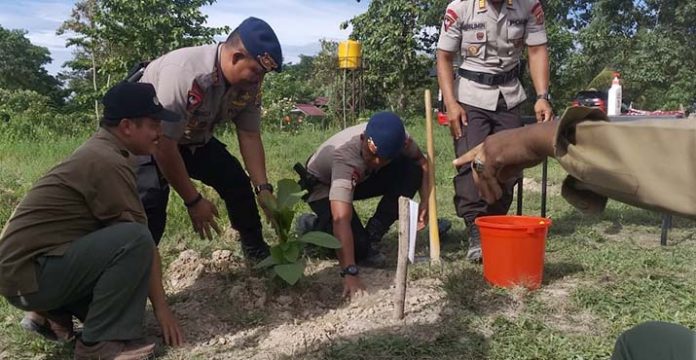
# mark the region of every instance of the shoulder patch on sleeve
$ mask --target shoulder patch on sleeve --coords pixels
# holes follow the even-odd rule
[[[537,25],[541,25],[544,24],[544,12],[540,1],[537,1],[534,5],[531,10],[531,14],[535,17]]]
[[[353,187],[354,187],[360,182],[361,176],[360,172],[356,169],[354,168],[353,170],[351,179]]]
[[[188,112],[191,112],[200,106],[203,100],[204,94],[202,89],[196,80],[193,80],[192,85],[188,92],[187,99],[187,106],[186,108]]]
[[[452,9],[447,9],[444,17],[443,24],[445,31],[448,31],[451,26],[458,20],[458,16],[454,10]]]

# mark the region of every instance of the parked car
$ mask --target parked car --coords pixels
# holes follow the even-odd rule
[[[607,109],[608,97],[608,93],[604,91],[594,90],[584,90],[577,93],[574,97],[572,101],[572,106],[578,106],[595,107],[600,109],[606,113]],[[630,102],[626,99],[622,99],[621,109],[621,113],[627,113],[630,106]]]
[[[572,106],[577,106],[596,107],[600,109],[604,112],[608,111],[607,110],[607,100],[608,96],[607,92],[600,91],[594,90],[585,90],[577,93],[572,101]]]

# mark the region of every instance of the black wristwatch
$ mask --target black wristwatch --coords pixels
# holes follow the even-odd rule
[[[543,92],[545,93],[539,94],[536,97],[537,100],[543,99],[550,102],[551,100],[551,98],[549,92]]]
[[[265,183],[255,186],[254,191],[257,196],[261,191],[266,190],[267,190],[272,193],[273,193],[274,190],[272,185],[269,183]]]
[[[341,277],[345,277],[347,275],[353,276],[357,276],[359,274],[359,270],[357,266],[353,264],[352,264],[341,270],[340,275]]]

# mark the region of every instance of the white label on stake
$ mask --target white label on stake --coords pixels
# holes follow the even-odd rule
[[[408,247],[408,258],[411,263],[414,263],[415,259],[415,249],[417,233],[418,216],[418,212],[419,204],[413,200],[409,200],[409,224]]]

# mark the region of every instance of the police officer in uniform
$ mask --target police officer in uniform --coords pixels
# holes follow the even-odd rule
[[[537,97],[534,107],[538,121],[548,121],[553,117],[548,93],[549,71],[547,41],[544,25],[544,13],[539,0],[455,0],[449,4],[446,10],[437,47],[437,64],[438,80],[447,110],[447,114],[457,156],[461,155],[482,142],[489,135],[505,129],[520,127],[521,123],[518,105],[527,98],[518,78],[521,70],[520,60],[524,47],[528,48],[529,66]],[[457,214],[463,218],[469,231],[469,247],[466,257],[472,262],[482,261],[479,232],[474,223],[476,217],[484,215],[506,214],[512,201],[512,190],[516,179],[511,179],[503,187],[503,194],[497,202],[489,204],[482,200],[474,184],[470,164],[463,164],[454,179],[455,193],[454,201]],[[461,57],[461,63],[455,75],[453,67],[456,57]]]
[[[425,157],[415,142],[406,132],[402,121],[395,113],[381,112],[373,115],[368,122],[345,129],[325,141],[309,159],[307,165],[307,175],[303,180],[310,185],[304,187],[309,189],[308,203],[316,215],[310,214],[314,218],[310,225],[301,226],[300,232],[315,230],[331,233],[340,240],[342,247],[338,252],[338,259],[342,270],[340,274],[344,280],[344,295],[350,296],[364,289],[356,263],[369,262],[374,254],[371,245],[382,238],[398,216],[398,200],[400,196],[413,197],[418,190],[421,199],[427,199],[429,192],[429,167]],[[356,212],[352,202],[378,196],[382,196],[374,214],[364,227]],[[423,227],[427,219],[427,202],[422,200],[419,210],[419,228]]]
[[[282,52],[276,35],[270,26],[261,19],[250,17],[242,22],[223,43],[178,49],[162,56],[147,65],[138,81],[153,84],[164,107],[180,115],[182,121],[164,124],[162,136],[154,156],[141,158],[138,170],[138,191],[148,218],[148,226],[157,245],[164,233],[170,184],[183,200],[195,230],[202,237],[212,238],[212,231],[220,232],[216,219],[218,212],[214,204],[202,196],[190,179],[196,179],[213,188],[224,201],[232,227],[238,231],[245,257],[256,262],[270,255],[262,236],[262,227],[254,193],[259,197],[271,197],[273,189],[267,180],[264,150],[260,134],[260,89],[265,73],[272,71],[281,72]],[[184,340],[181,329],[166,303],[162,282],[161,261],[159,254],[155,249],[150,293],[158,299],[162,299],[157,316],[162,326],[165,342],[169,345],[179,346]],[[226,150],[226,145],[213,136],[213,129],[224,120],[235,123],[240,150],[248,175],[238,160]]]
[[[273,188],[267,180],[264,150],[260,134],[260,89],[265,73],[272,71],[281,72],[282,52],[277,38],[271,27],[262,20],[251,17],[242,22],[223,43],[178,49],[162,56],[148,64],[140,81],[154,84],[164,107],[181,115],[182,121],[175,124],[165,124],[163,131],[164,135],[153,158],[145,159],[139,168],[138,177],[139,192],[148,215],[148,223],[155,240],[159,242],[165,227],[169,183],[183,200],[188,210],[194,229],[202,236],[210,238],[212,231],[220,231],[215,219],[218,214],[216,207],[197,190],[191,180],[196,179],[214,188],[226,204],[231,224],[239,233],[245,257],[255,260],[262,259],[268,255],[268,247],[262,238],[261,223],[253,191],[259,196],[271,196]],[[235,123],[242,156],[248,175],[238,160],[226,150],[226,146],[213,136],[213,129],[224,120]]]

